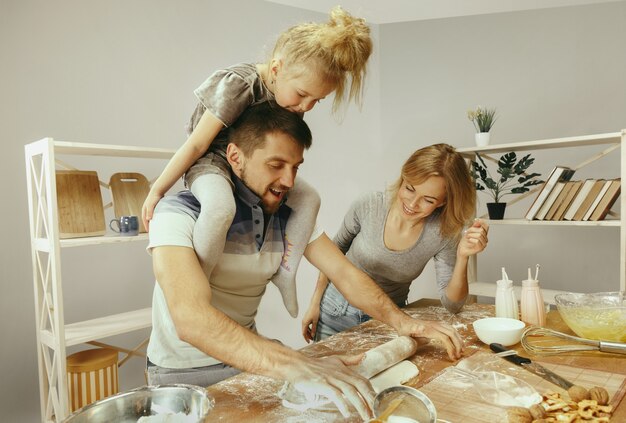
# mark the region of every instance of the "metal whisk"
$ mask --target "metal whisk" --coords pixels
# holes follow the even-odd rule
[[[525,350],[533,354],[542,355],[548,355],[582,351],[597,351],[620,354],[626,354],[626,343],[622,343],[606,341],[599,341],[586,339],[566,334],[553,330],[541,327],[531,326],[525,330],[522,336],[521,343]],[[563,340],[575,342],[572,344],[563,343]]]

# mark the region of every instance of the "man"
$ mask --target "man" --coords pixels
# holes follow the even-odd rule
[[[204,274],[192,247],[193,224],[198,214],[198,203],[188,191],[165,198],[159,203],[150,227],[150,244],[156,281],[153,302],[153,328],[148,351],[148,383],[186,383],[209,385],[237,373],[237,369],[288,381],[297,388],[326,396],[336,404],[344,416],[348,416],[347,399],[365,419],[369,416],[374,393],[368,381],[351,371],[346,365],[356,364],[360,357],[346,358],[331,357],[320,359],[312,358],[256,334],[254,318],[266,285],[280,266],[285,243],[284,229],[291,210],[284,203],[287,193],[293,186],[298,168],[303,162],[303,151],[311,145],[311,135],[307,125],[299,116],[268,102],[248,109],[232,127],[226,157],[232,168],[235,190],[236,214],[227,234],[226,245],[214,246],[224,251],[211,275]],[[402,334],[441,340],[452,359],[460,357],[462,342],[455,330],[447,325],[414,320],[400,310],[371,279],[351,264],[326,235],[319,232],[312,236],[304,255],[316,267],[335,281],[338,288],[354,306],[365,311],[374,318],[388,323]]]

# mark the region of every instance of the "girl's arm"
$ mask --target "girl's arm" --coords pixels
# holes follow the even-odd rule
[[[445,290],[445,294],[448,300],[454,303],[462,302],[468,296],[468,290],[467,269],[469,257],[482,251],[486,248],[488,241],[487,233],[489,228],[488,224],[477,219],[469,229],[462,235],[457,248],[457,257],[452,276]]]
[[[329,283],[329,279],[324,273],[320,272],[317,282],[316,287],[311,299],[308,309],[303,316],[302,323],[302,334],[307,343],[314,340],[317,328],[317,324],[319,320],[321,301],[324,292]]]
[[[205,110],[198,123],[191,134],[185,142],[176,152],[170,160],[161,174],[153,184],[147,197],[142,207],[142,217],[145,229],[149,230],[149,222],[152,218],[154,209],[157,203],[176,182],[207,150],[219,132],[224,127],[223,123],[219,120],[209,111]]]

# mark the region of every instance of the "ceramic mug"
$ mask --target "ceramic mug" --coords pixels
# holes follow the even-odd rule
[[[125,236],[134,236],[138,235],[139,231],[139,221],[138,216],[122,216],[117,219],[111,219],[109,226],[112,230],[120,235]],[[117,228],[114,227],[114,223],[116,223]]]

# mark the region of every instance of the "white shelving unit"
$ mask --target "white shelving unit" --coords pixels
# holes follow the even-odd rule
[[[572,168],[578,170],[615,151],[619,151],[620,157],[620,175],[622,182],[626,180],[626,130],[620,132],[524,142],[493,145],[471,148],[461,148],[457,150],[469,161],[475,159],[475,153],[480,153],[485,160],[498,161],[489,154],[499,154],[511,151],[522,152],[555,149],[570,149],[580,147],[586,147],[599,146],[598,152]],[[531,221],[524,219],[489,220],[490,226],[505,225],[559,226],[576,227],[612,227],[619,228],[620,234],[620,284],[619,289],[623,291],[626,287],[626,220],[617,215],[618,219],[598,221]],[[477,262],[476,255],[471,260],[469,276],[470,283],[469,287],[470,295],[495,297],[496,287],[494,283],[476,281]],[[554,303],[554,296],[562,291],[542,289],[546,302]],[[620,208],[621,214],[626,213],[626,196],[623,192],[620,198]],[[514,201],[508,202],[511,204],[529,195],[536,196],[539,188],[520,196]],[[518,299],[520,288],[517,287]]]
[[[61,259],[61,252],[65,248],[128,242],[146,242],[147,234],[134,237],[103,236],[67,239],[59,239],[59,225],[57,209],[57,196],[55,170],[59,167],[66,168],[71,167],[57,159],[58,154],[77,156],[101,156],[146,159],[170,159],[175,150],[112,145],[104,145],[55,141],[50,137],[25,145],[26,171],[30,226],[34,290],[35,294],[36,322],[41,413],[43,422],[60,422],[69,414],[68,391],[66,367],[66,347],[84,343],[115,348],[126,355],[120,365],[133,355],[144,355],[138,351],[148,340],[131,350],[104,344],[96,340],[145,328],[151,327],[151,308],[146,308],[107,316],[65,325]],[[106,189],[107,184],[100,182]]]

